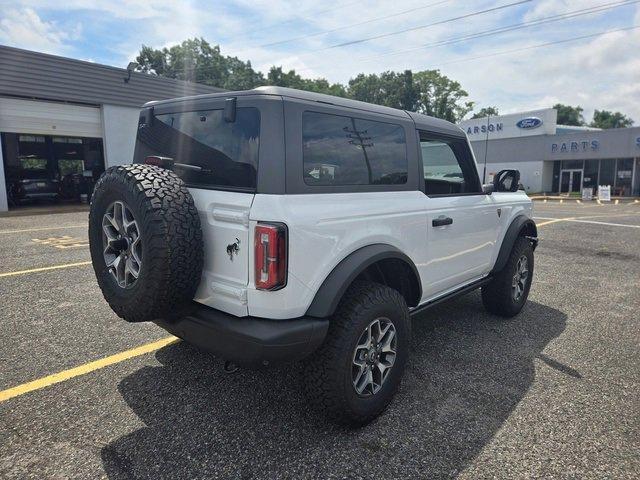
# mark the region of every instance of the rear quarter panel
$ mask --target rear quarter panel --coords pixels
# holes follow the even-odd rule
[[[288,285],[279,291],[271,292],[255,290],[253,268],[249,275],[248,302],[250,316],[277,318],[293,318],[304,315],[321,284],[338,263],[358,248],[377,243],[389,244],[404,252],[417,266],[425,262],[426,220],[424,213],[424,195],[418,191],[400,192],[368,192],[341,194],[256,195],[251,209],[250,226],[252,232],[258,220],[283,222],[287,224],[289,231]],[[250,265],[253,265],[253,250],[250,254]]]

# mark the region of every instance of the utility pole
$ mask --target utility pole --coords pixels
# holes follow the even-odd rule
[[[347,138],[349,138],[349,144],[356,145],[362,149],[364,156],[368,173],[369,184],[373,184],[373,178],[372,171],[366,148],[373,146],[373,142],[371,142],[372,137],[367,135],[367,130],[357,130],[355,123],[355,119],[351,117],[352,130],[347,127],[343,127],[343,129],[347,134]]]

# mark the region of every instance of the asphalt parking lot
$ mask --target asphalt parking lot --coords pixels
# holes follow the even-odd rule
[[[535,209],[541,242],[536,254],[535,275],[529,302],[518,318],[506,322],[484,312],[477,292],[442,305],[415,319],[412,358],[401,390],[387,412],[367,427],[353,430],[328,424],[307,409],[301,392],[298,366],[224,374],[221,361],[182,342],[157,344],[168,334],[152,324],[127,324],[111,313],[95,283],[87,249],[86,213],[0,218],[0,478],[431,478],[639,478],[640,467],[640,204],[604,205],[536,202]],[[74,369],[67,379],[46,387],[47,376]]]

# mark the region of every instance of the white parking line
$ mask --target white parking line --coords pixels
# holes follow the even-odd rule
[[[546,220],[537,226],[542,226],[553,223],[564,222],[584,223],[591,224],[596,224],[608,226],[614,226],[632,228],[640,228],[640,225],[632,225],[615,223],[598,221],[590,220],[586,220],[583,218],[597,218],[601,216],[589,216],[574,218],[576,217],[562,218],[546,217],[542,217],[534,216],[533,219]],[[617,215],[620,216],[633,216],[633,214],[628,215]]]
[[[589,220],[571,219],[573,220],[566,220],[570,222],[580,223],[595,224],[609,226],[623,227],[632,228],[640,228],[640,225],[633,225],[614,223]]]

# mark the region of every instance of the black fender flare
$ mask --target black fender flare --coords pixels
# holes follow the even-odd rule
[[[369,266],[381,260],[390,259],[397,259],[406,263],[411,269],[418,284],[418,297],[415,303],[419,302],[422,292],[421,280],[417,268],[411,259],[394,246],[386,244],[373,244],[356,250],[343,259],[326,278],[316,294],[305,315],[324,319],[331,316],[335,311],[341,298],[354,280]]]
[[[522,231],[527,229],[530,233],[526,235],[532,242],[534,250],[537,244],[537,228],[534,221],[524,215],[517,215],[512,221],[505,234],[495,263],[491,273],[496,273],[502,270],[506,264],[512,249],[518,237],[522,236]]]

